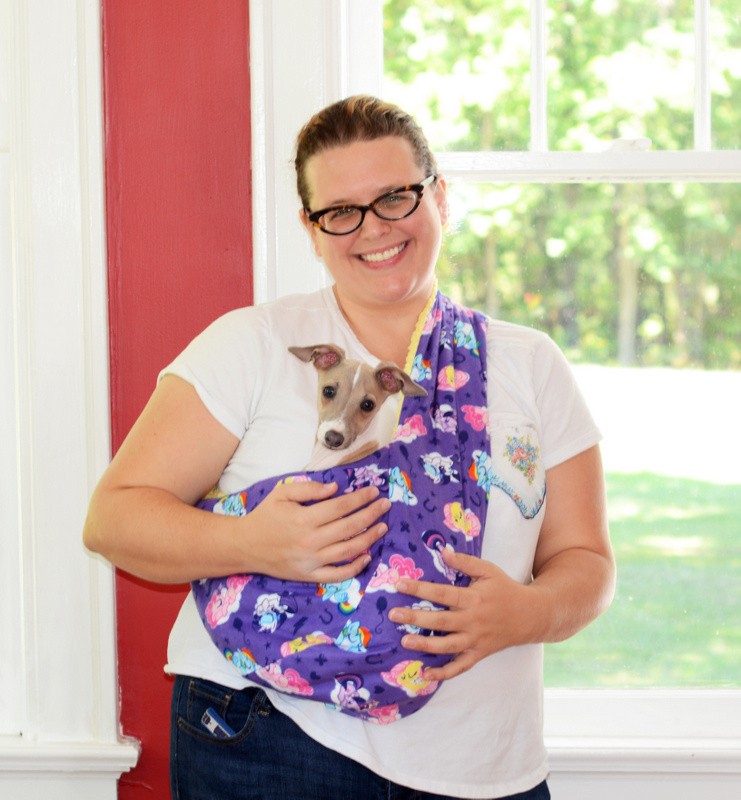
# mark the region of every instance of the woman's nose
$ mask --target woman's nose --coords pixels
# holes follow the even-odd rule
[[[361,234],[371,237],[377,237],[387,233],[391,225],[390,221],[383,219],[374,213],[372,209],[369,209],[361,225]]]

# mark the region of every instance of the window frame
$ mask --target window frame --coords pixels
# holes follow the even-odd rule
[[[288,292],[310,291],[326,284],[325,274],[297,220],[299,208],[291,162],[294,135],[311,114],[340,97],[359,92],[382,93],[382,0],[287,0],[271,4],[250,0],[252,94],[255,302],[269,301]],[[545,690],[546,738],[554,771],[609,773],[721,774],[741,777],[741,689],[679,690]],[[698,81],[696,116],[700,132],[693,152],[546,152],[543,53],[533,52],[535,84],[544,87],[534,98],[531,112],[534,128],[530,152],[439,153],[440,171],[453,179],[506,182],[598,182],[741,181],[741,151],[709,151],[709,108],[706,79]],[[534,41],[544,47],[545,0],[532,0]],[[707,55],[707,0],[700,0],[698,7],[698,53]]]

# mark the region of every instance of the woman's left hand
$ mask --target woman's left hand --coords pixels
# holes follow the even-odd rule
[[[428,680],[445,680],[463,673],[487,656],[511,646],[539,642],[558,642],[572,636],[600,615],[610,605],[615,587],[615,564],[609,539],[604,494],[604,484],[599,450],[596,445],[547,471],[548,500],[533,563],[533,580],[524,586],[492,563],[469,555],[443,550],[443,557],[450,567],[469,576],[472,582],[466,587],[405,579],[396,584],[399,591],[448,609],[437,611],[417,610],[401,606],[390,612],[391,621],[449,634],[445,636],[406,635],[401,642],[407,649],[456,656],[443,667],[426,669],[424,675]]]
[[[528,606],[528,596],[535,590],[533,585],[525,586],[515,581],[493,563],[451,550],[443,550],[444,560],[451,568],[469,576],[472,582],[466,587],[407,579],[400,581],[397,589],[405,594],[448,608],[440,611],[414,609],[408,606],[391,609],[390,616],[392,621],[448,634],[446,636],[407,634],[402,641],[403,646],[411,650],[430,653],[455,655],[454,659],[442,667],[425,669],[424,679],[438,681],[452,678],[468,670],[485,657],[513,645],[529,640],[527,618],[523,612]]]

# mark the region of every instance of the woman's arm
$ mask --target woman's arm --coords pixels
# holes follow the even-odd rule
[[[388,502],[377,498],[377,490],[369,489],[330,499],[337,487],[314,482],[296,483],[278,487],[252,512],[244,517],[228,517],[192,507],[217,483],[239,441],[210,414],[190,384],[174,375],[161,380],[147,405],[101,479],[93,495],[83,533],[85,545],[128,572],[154,582],[175,583],[242,572],[258,572],[287,579],[329,582],[355,576],[366,564],[365,550],[385,532],[385,526],[374,523],[387,508]],[[345,561],[351,562],[338,568],[332,564]]]
[[[449,633],[445,637],[405,636],[404,647],[425,652],[457,654],[455,659],[443,667],[426,671],[425,677],[431,680],[447,679],[462,673],[486,656],[511,646],[529,643],[561,641],[573,635],[599,616],[610,605],[615,585],[615,565],[609,538],[604,495],[604,485],[599,448],[596,446],[547,471],[548,500],[535,556],[532,582],[526,586],[518,583],[492,563],[463,554],[445,553],[445,560],[453,568],[471,576],[472,582],[467,588],[417,581],[401,581],[397,588],[415,597],[449,607],[447,611],[413,611],[410,607],[394,609],[390,614],[394,621]]]

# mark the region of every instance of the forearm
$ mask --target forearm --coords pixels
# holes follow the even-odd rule
[[[525,609],[525,640],[529,642],[542,642],[549,643],[562,641],[576,634],[602,614],[610,605],[615,591],[615,566],[611,555],[575,548],[558,553],[542,566],[531,584],[525,588],[529,602]]]
[[[249,563],[249,547],[245,546],[250,534],[243,518],[214,514],[190,506],[165,490],[145,487],[133,487],[99,491],[93,496],[84,529],[84,542],[89,549],[100,554],[116,566],[143,579],[160,583],[179,583],[251,570],[256,566]]]

